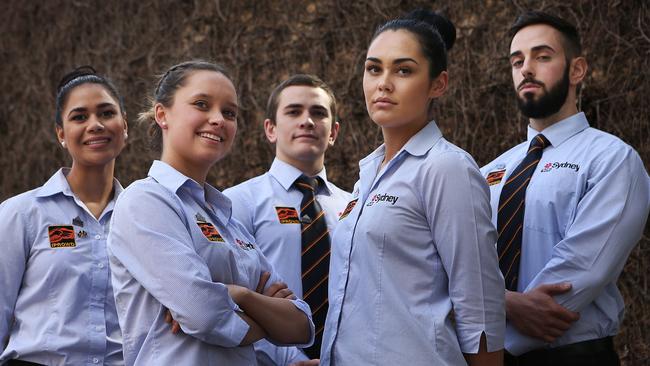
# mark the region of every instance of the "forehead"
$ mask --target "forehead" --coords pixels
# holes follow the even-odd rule
[[[75,87],[69,92],[64,108],[65,110],[95,105],[108,103],[117,105],[117,101],[115,99],[103,85],[94,83],[86,83]]]
[[[417,60],[424,58],[421,48],[416,36],[412,32],[400,29],[398,30],[388,30],[383,32],[374,39],[369,48],[367,54],[367,58],[375,58],[386,61],[402,58],[411,58]]]
[[[510,47],[510,53],[519,52],[525,52],[535,47],[546,45],[550,47],[557,52],[564,52],[564,47],[562,41],[562,34],[554,28],[545,24],[535,24],[523,28],[516,33],[512,40]]]
[[[185,96],[189,96],[197,94],[205,94],[214,97],[222,97],[228,99],[231,103],[236,103],[237,95],[233,84],[226,76],[219,72],[208,70],[200,70],[196,71],[193,71],[186,79],[183,86],[176,91],[177,94]]]
[[[320,87],[302,86],[289,86],[280,92],[278,104],[279,109],[289,105],[299,104],[305,106],[321,105],[329,110],[329,107],[331,103],[331,99],[327,92]]]

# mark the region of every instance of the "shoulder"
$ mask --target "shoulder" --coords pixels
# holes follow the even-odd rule
[[[430,150],[426,157],[426,162],[425,167],[428,167],[429,173],[447,174],[468,169],[479,170],[472,156],[461,148],[449,142],[443,138],[437,143],[435,147]]]
[[[114,211],[119,213],[125,211],[129,212],[146,210],[150,209],[154,206],[175,205],[180,202],[180,198],[175,193],[171,191],[151,177],[148,177],[135,181],[126,188],[123,191],[119,196],[115,205]]]
[[[28,217],[36,210],[40,208],[38,195],[39,187],[9,198],[0,204],[0,215],[4,221],[9,216],[24,216]]]
[[[633,169],[645,170],[643,163],[637,151],[631,146],[618,137],[606,132],[590,127],[577,136],[576,141],[572,141],[573,144],[578,145],[583,149],[591,162],[592,170],[608,169],[617,165],[626,165]]]
[[[504,166],[508,164],[511,160],[516,159],[521,159],[522,155],[526,152],[528,142],[524,141],[516,145],[506,151],[484,166],[479,169],[483,175],[487,175],[491,171],[502,165]]]
[[[254,197],[259,194],[264,190],[268,190],[270,182],[269,183],[270,176],[268,172],[267,173],[254,177],[236,185],[232,187],[225,189],[223,192],[227,197],[234,201],[236,199],[245,199],[249,201]]]
[[[339,198],[347,203],[351,198],[352,197],[351,193],[344,190],[340,188],[330,181],[328,181],[327,184],[332,196],[336,198]]]

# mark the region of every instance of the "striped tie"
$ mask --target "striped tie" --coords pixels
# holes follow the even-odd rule
[[[526,190],[535,169],[542,156],[544,148],[551,144],[542,134],[538,134],[532,141],[526,156],[523,160],[509,176],[502,189],[499,202],[497,225],[498,235],[497,249],[499,257],[499,266],[504,276],[506,288],[511,291],[517,291],[517,286],[521,249]]]
[[[325,219],[324,212],[315,197],[318,186],[323,183],[319,177],[311,178],[301,175],[293,184],[303,195],[300,212],[302,248],[302,271],[303,299],[310,305],[316,332],[314,345],[304,350],[310,358],[319,358],[322,338],[322,333],[328,308],[327,290],[328,284],[328,274],[330,259],[330,241],[327,224]]]

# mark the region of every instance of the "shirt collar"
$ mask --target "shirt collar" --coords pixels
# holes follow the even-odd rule
[[[425,154],[442,138],[442,134],[435,121],[432,120],[412,137],[408,141],[396,155],[397,156],[401,154],[403,150],[414,156],[421,156]],[[385,155],[385,145],[383,144],[369,155],[360,161],[360,166],[367,164],[367,163]]]
[[[185,187],[188,193],[192,195],[198,202],[208,202],[216,209],[221,211],[229,222],[232,212],[232,202],[216,188],[207,183],[202,186],[194,180],[184,175],[168,164],[159,160],[154,161],[148,173],[148,175],[154,179],[160,184],[175,194],[177,194],[179,189]]]
[[[543,134],[548,139],[552,146],[556,147],[558,146],[571,137],[589,127],[589,124],[584,113],[582,111],[563,120],[559,121],[544,129],[543,131],[539,132],[529,126],[527,129],[527,139],[528,143],[538,134]]]
[[[36,197],[46,197],[55,195],[60,193],[71,197],[75,197],[66,178],[70,171],[70,168],[60,168],[44,185],[39,188],[36,194]],[[113,183],[114,193],[112,201],[116,199],[123,190],[123,188],[117,179],[113,177]]]
[[[296,179],[301,175],[303,175],[302,171],[276,157],[273,162],[269,171],[269,172],[280,184],[287,191],[291,188]],[[328,194],[331,193],[325,167],[315,176],[320,177],[325,183],[324,187]]]

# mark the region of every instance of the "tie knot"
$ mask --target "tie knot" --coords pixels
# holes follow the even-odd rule
[[[297,189],[303,193],[312,193],[312,194],[316,193],[317,189],[320,184],[320,177],[309,177],[302,175],[294,181],[294,185]]]
[[[550,143],[548,139],[542,134],[537,134],[533,139],[530,144],[529,148],[529,152],[533,150],[534,149],[541,148],[542,150],[550,145]]]

